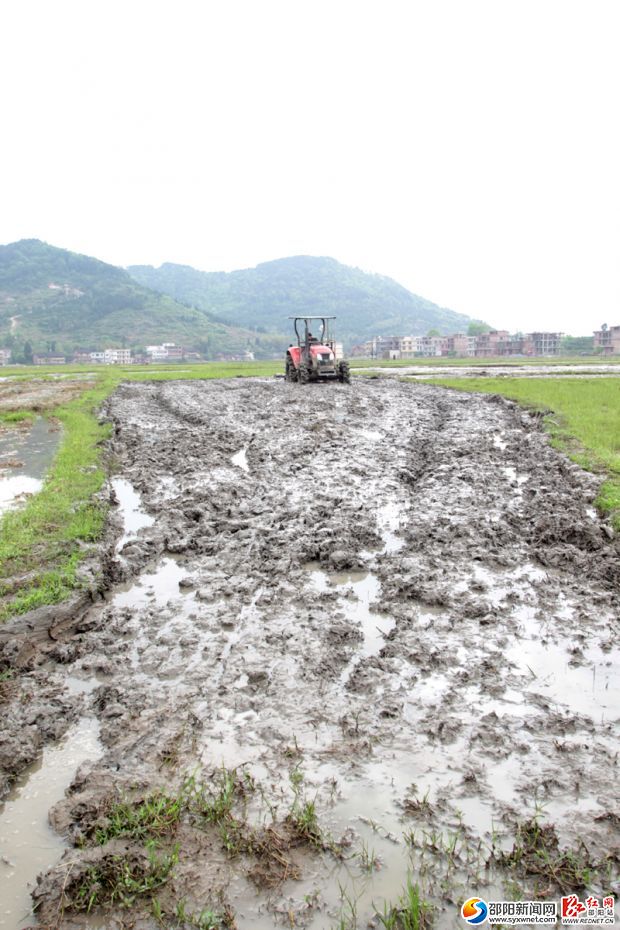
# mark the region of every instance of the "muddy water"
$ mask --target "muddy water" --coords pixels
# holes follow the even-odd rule
[[[0,927],[15,930],[33,925],[31,894],[39,873],[53,867],[60,859],[66,847],[64,841],[49,827],[48,814],[51,807],[62,799],[78,768],[83,762],[96,760],[103,752],[99,739],[99,723],[94,717],[84,717],[58,745],[46,747],[40,760],[20,777],[0,810]]]
[[[105,602],[94,606],[77,634],[57,648],[57,671],[79,699],[80,682],[96,675],[99,686],[89,698],[100,725],[104,754],[53,812],[58,829],[83,831],[112,798],[135,787],[178,786],[188,771],[209,775],[220,766],[244,766],[260,786],[245,810],[252,823],[283,822],[295,801],[291,778],[300,779],[303,798],[315,802],[320,825],[344,847],[344,860],[305,848],[293,850],[302,878],[259,892],[247,877],[251,862],[226,857],[216,833],[184,834],[182,856],[175,870],[174,894],[198,910],[222,893],[236,912],[239,928],[300,925],[334,927],[351,901],[363,927],[383,900],[394,901],[410,873],[436,908],[437,927],[459,926],[458,905],[465,895],[503,892],[503,878],[485,867],[493,846],[510,850],[518,821],[534,814],[554,823],[562,845],[585,841],[593,856],[603,856],[613,847],[618,705],[618,586],[620,567],[616,541],[592,509],[598,483],[550,448],[536,421],[510,403],[385,380],[331,386],[329,398],[296,385],[256,380],[250,383],[133,384],[121,386],[109,403],[109,415],[120,428],[112,450],[121,467],[122,550],[113,556],[126,581],[110,582]],[[56,913],[63,865],[49,871],[39,891],[42,920]],[[59,930],[90,925],[67,911]],[[155,927],[145,911],[137,909],[138,927]],[[88,861],[97,851],[87,848],[66,854]]]
[[[333,592],[340,596],[333,606],[344,617],[352,633],[360,632],[360,643],[353,658],[345,667],[339,676],[339,684],[344,688],[356,666],[365,659],[379,654],[385,643],[385,639],[395,626],[395,619],[378,613],[372,606],[379,598],[381,587],[377,577],[370,572],[342,573],[327,573],[321,570],[318,563],[311,562],[301,566],[308,572],[311,586],[319,595],[326,592]]]
[[[143,510],[140,496],[128,481],[122,478],[114,478],[111,483],[119,506],[123,524],[123,533],[116,546],[119,552],[127,542],[139,534],[140,530],[153,525],[154,519]]]
[[[503,365],[497,364],[486,365],[482,362],[458,366],[409,365],[395,368],[377,367],[358,368],[358,372],[379,372],[383,375],[395,377],[404,376],[415,378],[463,378],[489,375],[493,377],[505,376],[512,377],[554,377],[561,373],[579,377],[613,376],[620,377],[620,366],[615,364],[595,364],[589,363],[560,365],[526,364]]]
[[[33,494],[41,489],[44,476],[59,445],[61,434],[59,428],[51,426],[49,421],[41,417],[35,420],[31,427],[19,426],[0,431],[0,513],[22,503],[28,495]]]
[[[240,468],[244,471],[249,472],[249,467],[247,459],[247,452],[246,448],[241,449],[241,450],[231,457],[232,464]]]

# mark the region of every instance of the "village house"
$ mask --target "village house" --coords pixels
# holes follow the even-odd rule
[[[528,334],[528,338],[533,342],[533,355],[538,356],[551,356],[559,354],[562,340],[564,334],[556,332],[552,333],[546,332],[536,332]]]
[[[86,350],[75,350],[73,354],[72,359],[73,363],[78,364],[91,364],[90,352]]]
[[[620,354],[620,325],[613,325],[609,327],[604,323],[599,331],[594,331],[594,350],[605,355]]]
[[[159,361],[163,362],[186,361],[200,361],[201,357],[200,353],[172,343],[164,343],[160,345],[151,345],[146,347],[147,361]]]
[[[465,357],[474,356],[476,347],[476,337],[458,333],[446,337],[446,347],[448,356]]]
[[[384,359],[413,359],[417,357],[471,357],[484,358],[510,356],[546,356],[559,355],[563,334],[558,332],[540,332],[510,335],[507,330],[493,330],[475,336],[459,333],[442,336],[376,336],[362,346],[358,346],[349,354]],[[618,348],[613,351],[620,351],[620,327],[616,327]],[[606,344],[612,345],[608,337]]]
[[[126,348],[106,348],[104,351],[104,364],[131,364],[131,350]]]
[[[500,356],[505,354],[506,344],[511,340],[508,331],[502,330],[501,331],[491,330],[491,331],[477,335],[475,347],[475,357],[493,357]]]
[[[39,353],[33,355],[33,363],[36,365],[62,365],[66,364],[66,359],[64,355],[57,353],[37,354]]]

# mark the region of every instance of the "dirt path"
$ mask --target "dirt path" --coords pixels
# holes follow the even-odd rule
[[[524,822],[554,823],[560,850],[585,842],[593,889],[609,891],[615,860],[618,733],[618,583],[620,572],[617,544],[591,508],[598,483],[549,447],[536,419],[500,398],[463,395],[426,386],[360,378],[351,386],[294,386],[270,381],[125,384],[116,391],[107,410],[114,423],[120,541],[105,562],[108,598],[89,610],[76,633],[33,662],[17,693],[7,694],[6,730],[0,756],[6,769],[28,742],[30,755],[74,721],[92,720],[101,740],[51,819],[75,844],[37,890],[41,919],[56,927],[155,927],[149,896],[138,895],[129,916],[114,903],[105,921],[63,908],[60,891],[75,905],[87,863],[99,867],[109,850],[93,839],[119,796],[141,798],[157,787],[176,792],[189,771],[215,791],[224,767],[236,770],[234,812],[246,835],[233,849],[228,822],[186,812],[162,844],[180,843],[178,862],[156,894],[168,915],[181,900],[195,913],[209,901],[221,912],[231,905],[239,927],[333,926],[355,906],[361,928],[384,898],[395,901],[409,871],[435,906],[436,926],[458,926],[457,903],[469,894],[511,888],[553,898],[558,882],[497,863],[500,848],[509,854]],[[246,838],[273,823],[284,866]],[[137,857],[136,836],[111,839],[116,855]]]

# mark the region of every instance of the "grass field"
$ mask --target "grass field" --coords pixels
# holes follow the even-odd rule
[[[600,510],[611,515],[615,527],[620,530],[620,381],[616,378],[539,378],[517,379],[488,377],[477,379],[435,379],[430,383],[460,390],[502,394],[523,404],[547,411],[545,425],[550,434],[552,444],[568,453],[572,459],[588,470],[608,475],[596,502]]]

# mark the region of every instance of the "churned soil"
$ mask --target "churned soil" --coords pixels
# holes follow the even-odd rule
[[[43,877],[35,893],[41,921],[63,930],[91,925],[63,896],[91,866],[119,859],[93,837],[118,799],[144,798],[154,791],[179,792],[190,774],[212,784],[218,770],[245,773],[246,787],[235,794],[235,822],[247,831],[234,849],[230,838],[187,811],[164,843],[179,845],[179,859],[161,891],[165,907],[183,899],[198,911],[205,901],[226,902],[239,926],[332,925],[343,869],[373,872],[371,892],[361,911],[400,889],[408,870],[416,874],[414,829],[432,837],[454,831],[466,847],[452,886],[427,887],[439,921],[453,918],[474,847],[483,848],[479,892],[497,841],[508,855],[519,823],[533,816],[551,824],[565,848],[587,847],[587,860],[615,871],[617,768],[619,550],[613,533],[592,508],[599,482],[550,446],[538,417],[497,396],[470,395],[391,380],[359,378],[351,385],[291,385],[275,379],[122,384],[106,404],[105,415],[113,422],[111,500],[115,506],[129,485],[140,497],[140,507],[114,506],[109,535],[88,599],[63,612],[52,608],[3,631],[1,661],[17,674],[0,694],[3,716],[0,757],[5,783],[84,714],[97,719],[102,756],[80,767],[64,800],[52,810],[52,826],[69,839],[64,859]],[[139,894],[131,906],[132,924],[116,900],[106,905],[110,926],[156,927],[148,895]],[[255,839],[271,823],[278,852],[258,856]],[[144,837],[113,840],[121,851],[144,859]],[[367,842],[374,842],[377,862],[370,861]]]

